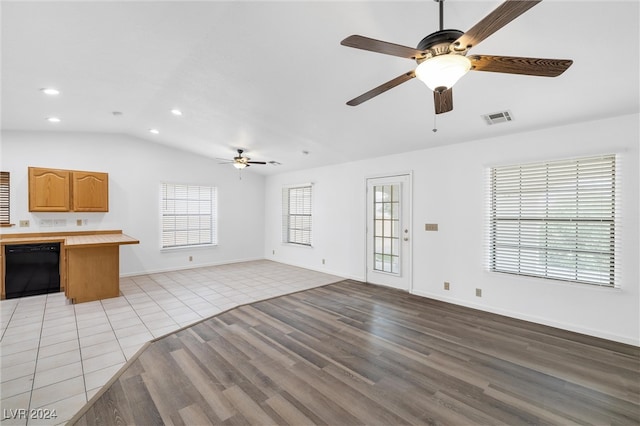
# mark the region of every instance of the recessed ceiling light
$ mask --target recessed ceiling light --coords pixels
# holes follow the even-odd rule
[[[172,109],[171,112],[174,115],[178,116],[182,116],[183,114],[181,110],[177,109]]]
[[[159,134],[159,130],[158,130],[154,128],[150,129],[149,128],[149,132],[153,134],[157,134],[155,135]]]
[[[47,95],[54,96],[60,94],[60,91],[54,88],[44,88],[40,89],[40,91]]]
[[[48,117],[47,120],[48,121],[52,123],[57,123],[61,122],[60,118],[56,117]]]

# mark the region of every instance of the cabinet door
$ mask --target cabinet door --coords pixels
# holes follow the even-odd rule
[[[108,212],[108,174],[99,172],[72,171],[72,186],[73,190],[72,197],[73,211],[90,212]]]
[[[29,167],[29,211],[42,212],[62,212],[70,210],[70,172],[66,170],[49,169],[43,168]]]
[[[102,246],[67,249],[66,257],[67,263],[67,285],[66,296],[74,303],[81,303],[115,297],[119,297],[119,246]]]

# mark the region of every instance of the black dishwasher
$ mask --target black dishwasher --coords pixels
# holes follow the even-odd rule
[[[5,295],[6,299],[51,293],[60,291],[60,275],[59,271],[60,251],[60,243],[41,243],[35,244],[5,245]]]

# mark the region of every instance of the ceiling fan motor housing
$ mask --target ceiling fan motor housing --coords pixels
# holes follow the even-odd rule
[[[419,63],[436,56],[450,53],[450,45],[460,38],[464,33],[459,30],[448,29],[444,30],[441,30],[428,35],[419,42],[417,46],[417,50],[426,51],[427,55],[415,59]]]

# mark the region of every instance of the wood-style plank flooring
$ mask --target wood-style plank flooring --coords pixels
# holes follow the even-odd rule
[[[236,308],[153,342],[77,414],[71,422],[78,425],[160,425],[250,424],[305,425],[385,425],[418,424],[470,425],[483,424],[591,424],[640,425],[640,348],[546,327],[411,295],[403,292],[349,280]]]

